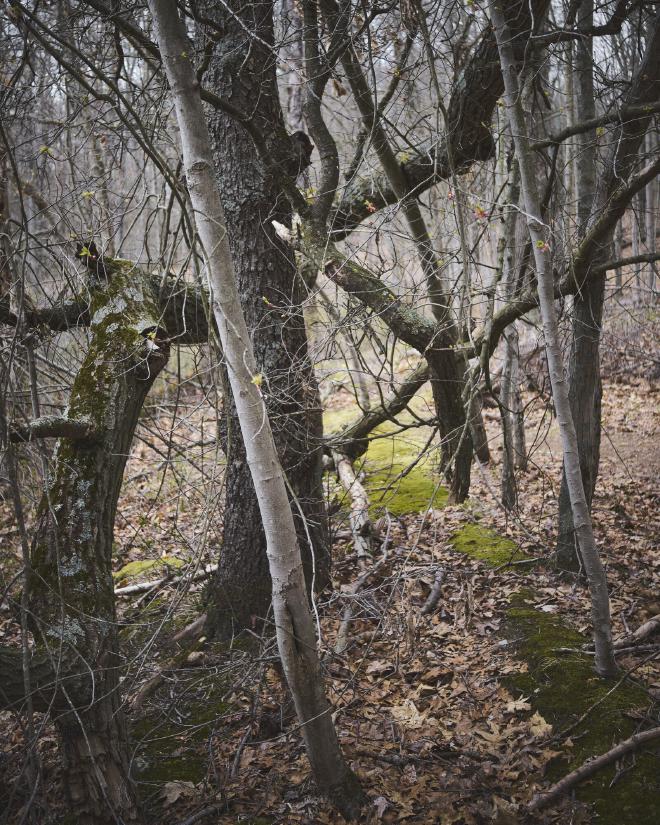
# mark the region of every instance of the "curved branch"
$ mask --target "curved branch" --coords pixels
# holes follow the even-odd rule
[[[10,427],[9,434],[10,442],[15,443],[31,442],[36,439],[45,438],[65,438],[76,441],[92,441],[98,434],[96,427],[92,424],[81,420],[75,420],[60,416],[45,416],[25,424]]]

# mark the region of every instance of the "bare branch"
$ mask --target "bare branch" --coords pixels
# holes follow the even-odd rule
[[[28,442],[42,438],[66,438],[77,441],[92,440],[97,436],[96,425],[78,420],[74,420],[61,416],[45,416],[26,424],[10,427],[9,434],[10,440],[14,443]]]

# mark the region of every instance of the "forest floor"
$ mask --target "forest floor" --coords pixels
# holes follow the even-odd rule
[[[334,589],[317,600],[324,666],[335,720],[344,751],[372,800],[364,823],[601,823],[647,825],[660,822],[660,755],[651,748],[606,770],[546,811],[532,815],[526,811],[532,797],[588,758],[658,721],[660,702],[660,648],[658,636],[642,649],[619,655],[621,678],[606,683],[595,676],[589,651],[589,603],[583,583],[560,577],[546,562],[553,548],[560,464],[557,436],[544,401],[527,398],[530,468],[520,476],[519,509],[511,516],[498,506],[500,437],[496,411],[485,412],[494,460],[486,468],[475,467],[471,498],[464,506],[448,506],[437,486],[431,462],[414,468],[384,497],[383,448],[365,464],[380,534],[367,570],[359,569],[341,508],[334,517]],[[171,644],[173,634],[195,619],[202,609],[203,581],[184,587],[173,577],[213,561],[221,490],[207,451],[189,472],[190,444],[204,443],[212,423],[190,413],[176,431],[181,454],[154,456],[155,443],[147,433],[128,464],[116,532],[118,586],[156,578],[168,569],[172,579],[153,591],[120,598],[121,635],[131,666],[125,685],[134,743],[134,767],[150,822],[330,824],[343,821],[315,793],[292,708],[286,697],[271,638],[225,646],[205,642]],[[659,387],[642,376],[617,376],[604,385],[601,475],[594,505],[594,521],[610,584],[615,637],[623,637],[660,611]],[[55,736],[47,725],[39,744],[53,823],[64,821]],[[16,781],[22,762],[22,733],[19,719],[3,713],[0,746],[7,787]],[[348,603],[353,613],[346,652],[333,653],[341,618]],[[5,642],[16,640],[15,620],[7,610],[0,614],[0,632]],[[427,616],[421,610],[438,579],[441,597]],[[10,536],[13,515],[2,505],[0,533]],[[393,478],[408,465],[401,455],[395,456]],[[357,594],[349,594],[362,572],[365,581]],[[169,471],[153,472],[155,458]]]

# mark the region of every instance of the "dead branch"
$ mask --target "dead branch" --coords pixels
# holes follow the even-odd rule
[[[600,770],[629,753],[637,750],[646,744],[660,738],[660,726],[634,735],[605,753],[590,760],[577,769],[566,776],[548,790],[535,796],[529,806],[529,811],[536,811],[546,807],[551,804],[559,797],[570,791],[573,787],[587,779]]]
[[[124,597],[146,592],[156,589],[166,583],[178,584],[183,581],[189,582],[193,582],[201,580],[211,575],[216,571],[218,566],[214,564],[205,565],[203,569],[199,570],[191,576],[165,576],[158,579],[145,582],[140,582],[133,585],[129,585],[114,589],[115,596]]]
[[[68,438],[74,440],[88,440],[93,438],[96,430],[95,426],[87,422],[69,419],[62,416],[45,416],[22,425],[15,425],[10,427],[9,436],[12,443],[29,442],[41,438]]]
[[[347,426],[339,433],[335,434],[328,438],[328,449],[336,450],[348,456],[354,460],[365,452],[368,447],[368,436],[375,428],[386,421],[391,421],[398,414],[405,410],[412,399],[423,385],[429,380],[429,366],[424,360],[406,379],[393,394],[376,407],[366,412],[358,419]]]
[[[353,615],[353,599],[351,598],[345,606],[335,645],[334,652],[339,655],[343,654],[346,650],[348,645],[348,634],[350,625]],[[350,588],[345,591],[344,595],[354,597],[363,589],[365,585],[387,561],[388,555],[386,544],[384,544],[384,553],[380,560],[371,568],[362,573]]]
[[[207,618],[207,614],[203,613],[194,621],[179,631],[172,637],[171,642],[173,644],[181,643],[189,640],[198,638],[203,631]]]
[[[355,473],[351,459],[341,453],[333,451],[332,455],[336,472],[340,482],[350,498],[351,504],[350,523],[359,564],[362,569],[367,564],[372,552],[372,546],[373,528],[369,514],[369,499],[365,488]]]
[[[444,569],[440,569],[436,571],[433,585],[430,593],[421,610],[421,615],[428,615],[434,611],[440,599],[445,573]]]
[[[660,614],[652,617],[631,634],[620,639],[614,643],[614,648],[618,650],[622,648],[632,646],[646,639],[655,632],[660,630]]]

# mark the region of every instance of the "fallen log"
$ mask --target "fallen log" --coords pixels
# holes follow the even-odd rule
[[[633,645],[646,639],[655,632],[660,630],[660,614],[654,616],[644,623],[631,634],[624,637],[614,642],[614,648],[619,649]]]
[[[373,528],[369,513],[369,499],[365,488],[355,473],[351,459],[345,454],[333,451],[332,455],[336,472],[339,480],[350,499],[350,524],[359,565],[363,568],[371,557],[372,549]]]
[[[445,575],[445,571],[443,569],[439,569],[435,574],[434,582],[431,590],[421,610],[421,615],[427,615],[433,612],[437,606],[441,595],[442,587]]]

